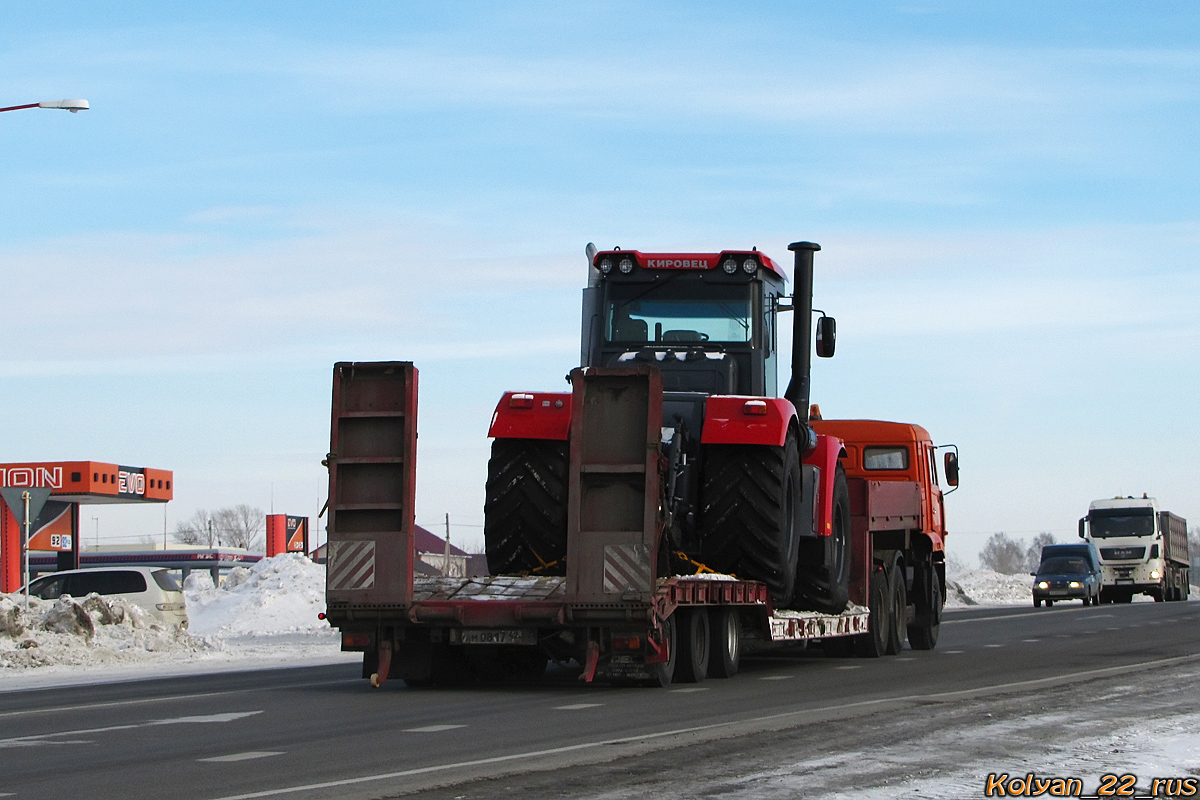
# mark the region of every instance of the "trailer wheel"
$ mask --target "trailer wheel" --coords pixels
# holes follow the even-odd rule
[[[718,607],[710,613],[710,630],[712,634],[709,662],[709,675],[715,678],[731,678],[737,673],[740,664],[741,644],[741,619],[736,609]]]
[[[651,665],[652,676],[646,684],[652,687],[665,687],[670,685],[673,679],[677,660],[677,647],[679,640],[677,633],[677,624],[676,615],[672,614],[663,623],[663,633],[667,642],[669,659],[666,663]]]
[[[703,682],[708,674],[710,662],[710,629],[707,611],[703,606],[686,610],[681,619],[680,630],[676,632],[679,648],[674,677],[676,682],[693,683]]]
[[[879,566],[875,566],[870,577],[868,607],[869,611],[868,632],[855,637],[855,654],[862,657],[875,658],[883,656],[887,650],[890,629],[892,593],[888,581],[887,571]]]
[[[918,595],[920,601],[917,605],[918,618],[907,629],[909,643],[913,650],[932,650],[936,645],[939,635],[943,604],[943,600],[938,572],[935,565],[929,563],[929,570],[925,573],[927,583]],[[1040,600],[1034,600],[1035,607],[1040,607]]]
[[[798,447],[794,436],[789,435],[784,447],[764,446],[712,445],[705,447],[701,497],[701,560],[712,569],[766,584],[776,607],[789,607],[793,597],[798,549],[797,525],[803,490]]]
[[[887,655],[898,655],[903,649],[907,624],[907,590],[905,585],[904,568],[901,562],[897,559],[890,570],[889,581],[892,591],[892,613],[888,633],[888,642],[886,651]]]
[[[836,470],[833,492],[831,531],[829,537],[818,537],[815,544],[819,545],[819,563],[798,565],[795,608],[812,610],[833,614],[841,613],[848,603],[851,559],[850,543],[851,539],[849,493],[844,470],[839,463]]]
[[[525,439],[494,439],[489,463],[484,512],[484,538],[489,573],[498,575],[535,571],[540,575],[565,576],[568,452],[567,443],[561,441]]]

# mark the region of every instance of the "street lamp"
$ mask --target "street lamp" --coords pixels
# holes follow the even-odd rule
[[[32,108],[47,108],[68,110],[72,113],[76,113],[81,110],[85,110],[90,108],[89,102],[85,99],[67,99],[56,101],[50,101],[0,108],[0,112]]]

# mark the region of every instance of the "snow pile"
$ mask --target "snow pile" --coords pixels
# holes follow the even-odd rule
[[[261,560],[250,568],[236,567],[228,572],[224,586],[214,587],[208,573],[192,573],[184,585],[189,619],[189,632],[199,636],[231,637],[242,636],[260,637],[282,634],[317,634],[331,632],[329,624],[317,616],[324,611],[325,568],[300,554],[292,553]]]
[[[960,607],[978,605],[1023,605],[1031,602],[1032,594],[1032,579],[1027,575],[1008,575],[985,569],[970,570],[948,581],[946,607]]]
[[[177,627],[160,623],[139,607],[114,599],[92,594],[80,602],[70,598],[60,598],[52,601],[31,597],[26,610],[23,595],[0,595],[0,669],[13,668],[17,669],[55,665],[112,664],[134,662],[167,654],[190,655],[212,648],[210,643],[194,639]]]
[[[324,609],[325,568],[297,554],[285,554],[259,562],[249,569],[237,567],[227,572],[225,586],[215,587],[207,571],[190,574],[184,588],[190,626],[186,630],[163,624],[137,606],[94,594],[80,601],[66,598],[50,601],[30,597],[28,613],[23,610],[21,595],[0,595],[0,690],[117,679],[267,667],[277,665],[325,664],[360,659],[359,653],[341,653],[338,633],[316,615]]]

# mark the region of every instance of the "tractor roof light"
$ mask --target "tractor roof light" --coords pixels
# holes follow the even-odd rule
[[[510,396],[509,405],[512,408],[533,408],[534,402],[534,395],[525,393],[515,393]]]
[[[619,271],[624,274],[629,274],[633,271],[634,263],[632,259],[625,257],[619,262]]]
[[[736,260],[731,257],[724,259],[722,266],[723,270],[728,274],[732,274],[736,273],[738,266]]]
[[[613,265],[612,260],[608,258],[604,258],[600,263],[599,268],[602,273],[606,275],[612,271]]]
[[[759,266],[757,262],[753,257],[748,257],[743,261],[742,266],[743,271],[748,274],[754,274]]]

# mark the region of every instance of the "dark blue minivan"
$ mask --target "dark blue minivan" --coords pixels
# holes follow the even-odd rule
[[[1043,601],[1050,608],[1056,600],[1081,599],[1084,605],[1098,605],[1102,581],[1102,574],[1098,552],[1091,542],[1081,543],[1047,545],[1042,549],[1040,566],[1035,574],[1032,590],[1034,607],[1040,607]]]

